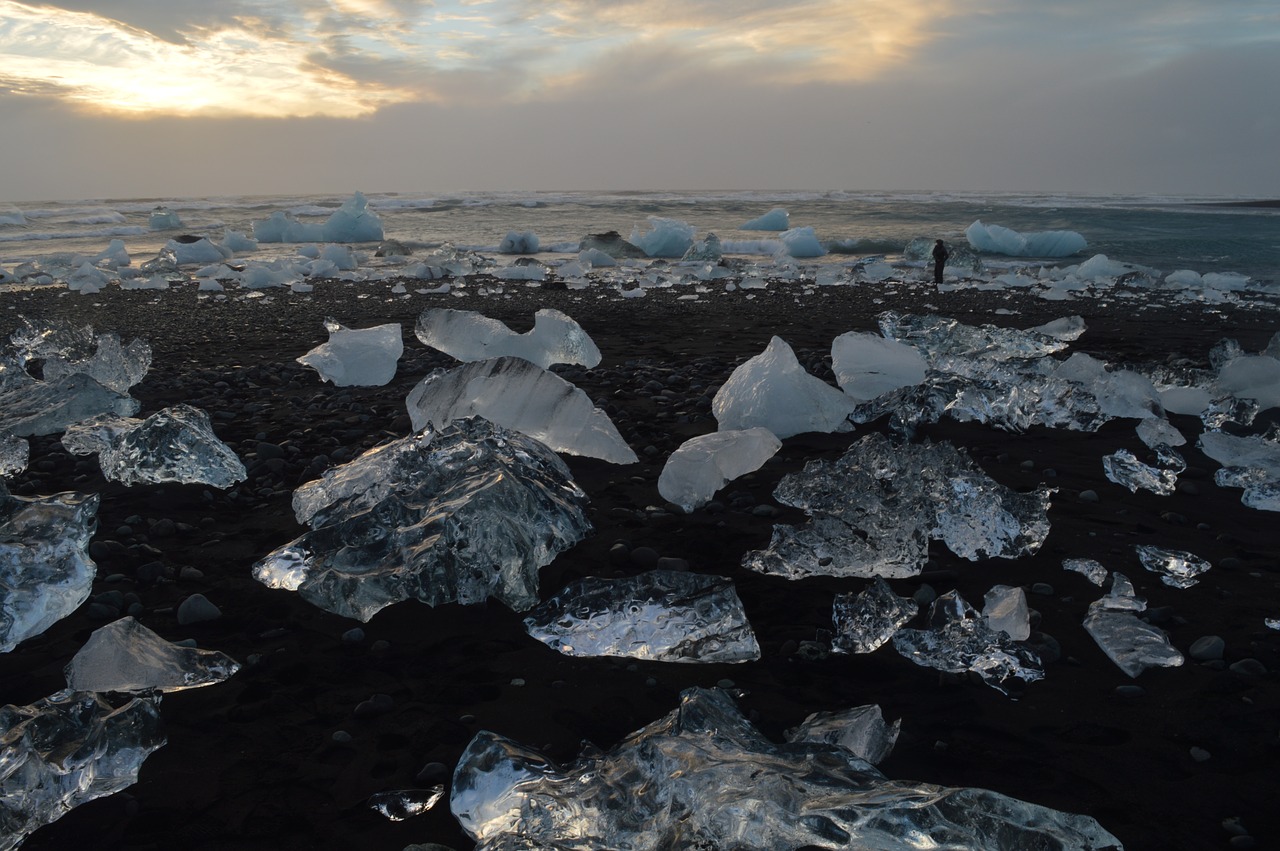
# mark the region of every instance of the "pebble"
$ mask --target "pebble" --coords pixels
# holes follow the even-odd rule
[[[197,593],[188,597],[178,606],[176,615],[178,623],[185,626],[191,624],[218,619],[222,613],[218,607],[201,594]]]
[[[1051,584],[1042,582],[1038,582],[1031,585],[1029,589],[1030,593],[1041,596],[1054,596],[1055,590]]]
[[[379,640],[374,641],[370,647],[370,652],[377,654],[387,653],[391,646],[389,642],[380,638]]]
[[[1032,459],[1028,459],[1020,462],[1020,468],[1025,471],[1032,471],[1035,467],[1035,463]]]
[[[1078,495],[1078,501],[1084,503],[1099,503],[1099,497],[1097,492],[1091,489],[1081,491]]]
[[[660,557],[659,553],[655,549],[646,546],[642,546],[631,550],[629,557],[632,563],[638,567],[646,569],[653,569],[656,565]]]
[[[656,563],[656,569],[678,572],[687,572],[690,568],[689,562],[683,558],[673,557],[660,557]]]
[[[332,733],[331,737],[334,742],[342,744],[351,742],[353,738],[351,734],[344,730],[337,730]]]
[[[197,568],[189,566],[183,566],[179,573],[179,579],[186,581],[197,581],[204,578],[204,573]]]
[[[780,513],[778,508],[772,505],[766,504],[757,504],[750,512],[753,516],[770,518],[775,517]]]
[[[1133,698],[1145,696],[1145,691],[1142,686],[1134,684],[1124,684],[1116,687],[1114,691],[1117,696],[1128,698]]]
[[[416,782],[424,786],[429,786],[446,780],[449,776],[449,768],[442,762],[433,761],[426,764],[417,774],[415,778]]]
[[[356,627],[345,631],[341,637],[343,642],[349,644],[357,644],[363,642],[365,638],[365,633],[363,629]]]
[[[1248,835],[1248,831],[1243,825],[1240,817],[1229,817],[1220,822],[1225,832],[1233,836],[1239,836]]]
[[[1192,746],[1189,752],[1192,759],[1197,762],[1206,762],[1211,758],[1211,754],[1206,750],[1200,747]]]
[[[913,593],[912,598],[920,607],[929,607],[937,599],[937,592],[930,584],[924,583]]]
[[[1228,842],[1229,847],[1236,849],[1252,849],[1257,847],[1255,839],[1251,836],[1247,835],[1237,835],[1230,838]]]
[[[514,687],[522,687],[526,685],[526,680],[522,678],[514,678],[510,681],[510,685]]]
[[[730,689],[735,687],[735,682],[730,679],[724,678],[717,681],[717,687],[724,689]]]
[[[1193,660],[1202,662],[1222,659],[1225,651],[1225,642],[1221,637],[1214,635],[1206,635],[1193,642],[1189,649],[1189,655]]]
[[[1258,660],[1253,658],[1244,658],[1230,665],[1229,670],[1234,673],[1247,676],[1261,676],[1267,674],[1267,669],[1265,665]]]
[[[363,701],[355,707],[354,714],[356,718],[370,718],[385,714],[393,708],[394,702],[390,695],[378,693]]]
[[[629,560],[631,550],[628,544],[620,541],[613,544],[608,551],[608,557],[611,562],[615,564],[623,564]]]

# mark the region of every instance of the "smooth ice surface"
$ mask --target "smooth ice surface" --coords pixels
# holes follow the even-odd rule
[[[1229,393],[1238,398],[1255,399],[1261,411],[1280,405],[1280,359],[1266,355],[1246,355],[1231,360],[1222,367],[1215,383],[1218,390]]]
[[[0,706],[0,851],[16,848],[35,829],[53,822],[80,804],[117,792],[135,783],[143,760],[165,743],[157,705],[159,697],[124,697],[64,690],[26,706]]]
[[[919,350],[909,345],[866,332],[848,332],[835,338],[831,346],[832,366],[838,384],[845,393],[859,402],[869,401],[898,388],[918,385],[926,378],[926,363]]]
[[[0,430],[0,477],[7,477],[15,475],[25,470],[29,462],[29,442],[7,430]]]
[[[520,357],[545,369],[555,364],[578,364],[591,369],[601,362],[601,353],[586,331],[573,319],[560,311],[548,308],[535,312],[533,329],[522,334],[515,333],[504,323],[476,312],[443,308],[430,308],[419,314],[414,333],[423,344],[441,351],[461,361],[472,362],[503,356]]]
[[[408,394],[406,404],[415,431],[429,424],[438,429],[459,418],[481,416],[497,424],[530,436],[556,451],[597,458],[619,464],[634,464],[638,459],[606,414],[595,406],[585,392],[562,378],[522,358],[501,357],[464,365],[448,371],[440,369],[433,371]]]
[[[295,360],[317,371],[322,380],[331,382],[336,386],[383,386],[394,378],[399,360],[404,351],[400,324],[392,323],[361,329],[347,329],[332,319],[326,319],[324,325],[329,334],[329,340]]]
[[[1002,631],[1015,641],[1025,641],[1030,635],[1030,614],[1025,592],[1020,586],[995,585],[985,594],[982,615],[988,627],[994,631]]]
[[[1150,449],[1162,445],[1172,447],[1185,445],[1186,439],[1179,430],[1166,420],[1153,417],[1141,419],[1136,428],[1137,435]],[[1162,404],[1164,403],[1165,393],[1161,391]]]
[[[878,705],[872,704],[834,712],[819,712],[811,714],[799,726],[787,730],[784,735],[786,742],[797,743],[807,742],[822,743],[842,747],[862,759],[874,765],[878,764],[890,754],[895,744],[901,728],[901,718],[889,724],[885,722],[881,709]]]
[[[1091,817],[1064,813],[985,790],[887,779],[877,768],[842,747],[808,741],[776,745],[754,729],[724,692],[693,689],[683,691],[678,709],[632,734],[609,751],[584,753],[574,764],[562,768],[541,753],[487,730],[477,734],[462,754],[453,777],[450,809],[480,851],[541,848],[658,851],[666,849],[734,849],[738,851],[773,851],[805,847],[886,849],[963,848],[972,851],[1006,851],[1013,848],[1103,849],[1120,843]]]
[[[975,221],[965,231],[969,243],[975,250],[1012,256],[1029,257],[1064,257],[1081,252],[1087,247],[1087,242],[1081,234],[1073,231],[1055,231],[1022,233],[997,225],[985,225],[980,221]]]
[[[781,208],[772,208],[767,212],[740,225],[739,230],[785,231],[790,227],[788,210]]]
[[[530,635],[567,656],[614,656],[670,662],[734,663],[760,659],[760,650],[732,582],[724,577],[658,570],[618,579],[588,577],[570,584],[552,598],[532,609],[524,623]]]
[[[1145,610],[1146,602],[1135,596],[1133,586],[1123,574],[1113,571],[1111,593],[1092,603],[1082,625],[1108,657],[1130,677],[1135,677],[1149,667],[1174,667],[1183,665],[1184,657],[1170,643],[1167,635],[1160,629],[1138,618],[1136,613]]]
[[[159,411],[144,420],[113,417],[99,417],[68,427],[62,442],[70,452],[83,455],[97,453],[104,477],[124,484],[199,483],[224,489],[246,479],[246,469],[234,451],[215,435],[207,412],[183,403]]]
[[[1162,548],[1151,545],[1135,545],[1135,550],[1143,566],[1148,570],[1158,574],[1164,584],[1177,588],[1188,588],[1198,583],[1197,576],[1210,569],[1211,565],[1208,561],[1189,552]]]
[[[786,254],[795,258],[812,258],[826,255],[826,250],[816,235],[814,228],[810,226],[789,228],[778,236]]]
[[[856,407],[854,400],[836,388],[805,371],[788,344],[775,335],[764,351],[738,366],[717,392],[711,408],[722,431],[765,427],[782,439],[804,432],[838,432],[852,430],[852,425],[848,419]]]
[[[720,431],[688,439],[669,456],[658,479],[658,490],[662,497],[688,513],[710,502],[715,493],[728,482],[758,469],[781,448],[781,441],[767,428]]]
[[[0,482],[0,652],[9,652],[20,642],[43,631],[78,608],[89,597],[97,566],[88,554],[89,541],[96,527],[99,496],[69,492],[51,496],[29,497],[13,496]]]
[[[1062,561],[1062,565],[1064,569],[1082,574],[1092,583],[1100,587],[1104,584],[1108,574],[1107,568],[1095,560],[1086,558],[1069,558]]]
[[[1102,462],[1106,478],[1112,482],[1128,488],[1131,493],[1141,489],[1153,492],[1158,495],[1169,495],[1175,491],[1177,480],[1177,473],[1172,470],[1153,467],[1142,462],[1128,449],[1121,449],[1116,452],[1103,457]]]
[[[224,653],[176,645],[167,641],[131,617],[125,617],[94,631],[65,669],[68,687],[76,691],[109,692],[177,691],[221,683],[237,672],[241,666]]]
[[[293,505],[298,520],[312,529],[253,565],[253,577],[270,587],[296,591],[312,605],[365,622],[387,605],[413,598],[430,605],[450,602],[479,603],[492,596],[516,610],[525,610],[538,603],[538,570],[592,530],[585,513],[587,499],[560,458],[541,443],[478,418],[459,421],[437,432],[428,430],[376,447],[295,490]]]
[[[918,614],[919,608],[914,599],[896,596],[884,579],[876,577],[867,588],[857,594],[847,593],[837,595],[833,607],[833,621],[835,632],[832,649],[841,653],[870,653],[889,641],[893,634]]]

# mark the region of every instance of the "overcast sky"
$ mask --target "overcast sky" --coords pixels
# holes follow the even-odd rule
[[[1273,0],[544,0],[81,0],[57,3],[0,2],[0,201],[329,192],[449,192],[475,190],[710,189],[976,190],[1241,195],[1280,198],[1280,4]]]

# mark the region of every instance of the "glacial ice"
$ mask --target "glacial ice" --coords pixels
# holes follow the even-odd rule
[[[38,436],[63,432],[69,425],[100,414],[132,415],[138,411],[140,403],[128,396],[105,388],[90,376],[82,373],[74,373],[50,382],[32,379],[7,384],[0,392],[0,426],[19,436]]]
[[[655,661],[695,663],[736,663],[760,659],[760,649],[732,582],[724,577],[656,569],[636,576],[617,579],[590,577],[573,582],[555,596],[533,608],[524,620],[528,634],[567,656],[615,656]]]
[[[1124,486],[1132,493],[1140,489],[1150,491],[1158,495],[1168,495],[1174,492],[1177,480],[1178,471],[1153,467],[1142,462],[1128,449],[1121,449],[1102,458],[1105,477],[1114,483]]]
[[[1010,256],[1025,257],[1066,257],[1083,251],[1088,245],[1082,234],[1072,231],[1054,231],[1022,233],[997,225],[985,225],[980,221],[975,221],[965,231],[969,244],[976,250]]]
[[[436,431],[428,430],[378,446],[295,490],[293,505],[298,521],[312,528],[253,565],[253,576],[268,587],[296,591],[315,606],[365,622],[387,605],[413,598],[430,605],[452,602],[475,604],[493,596],[516,611],[526,610],[538,603],[538,570],[591,531],[585,511],[587,499],[560,458],[538,441],[473,417]]]
[[[608,752],[585,751],[574,764],[562,768],[537,751],[486,730],[476,735],[461,756],[453,777],[451,811],[479,850],[625,848],[635,851],[706,848],[764,851],[802,848],[962,848],[980,851],[1015,848],[1056,847],[1084,850],[1120,846],[1092,817],[1064,813],[982,789],[945,787],[886,778],[879,770],[843,747],[805,741],[777,745],[758,733],[724,692],[689,688],[675,711],[630,735]]]
[[[723,257],[723,244],[717,235],[709,232],[703,239],[693,242],[681,258],[682,263],[704,262],[711,263],[719,263]]]
[[[1148,570],[1159,575],[1163,583],[1172,587],[1183,589],[1190,587],[1198,583],[1197,576],[1210,569],[1211,565],[1208,561],[1188,552],[1163,548],[1150,545],[1135,545],[1135,550],[1143,566]]]
[[[674,219],[650,215],[647,220],[649,227],[647,231],[642,231],[639,225],[634,226],[628,242],[640,249],[649,257],[681,258],[693,243],[695,228],[687,223]]]
[[[429,811],[444,796],[444,786],[440,784],[426,789],[408,789],[376,793],[368,799],[368,806],[390,821],[402,821]],[[408,846],[412,848],[419,846]]]
[[[1266,355],[1245,355],[1231,360],[1220,368],[1215,384],[1218,393],[1228,393],[1236,397],[1256,400],[1261,411],[1280,406],[1280,359]]]
[[[852,425],[848,419],[856,407],[855,401],[838,389],[805,371],[788,344],[775,335],[764,351],[739,365],[716,393],[711,406],[720,430],[742,430],[760,426],[768,429],[781,439],[805,432],[839,432],[852,430]]]
[[[1137,435],[1145,445],[1152,449],[1162,445],[1169,447],[1173,447],[1185,445],[1186,439],[1179,430],[1165,419],[1148,417],[1140,420],[1136,428]],[[1167,408],[1165,401],[1166,396],[1165,392],[1161,391],[1161,404]]]
[[[555,364],[578,364],[591,369],[601,362],[601,353],[586,331],[573,319],[560,311],[548,308],[535,312],[533,329],[518,335],[501,321],[487,317],[477,312],[444,308],[430,308],[419,314],[414,334],[423,344],[441,351],[463,362],[472,362],[505,356],[520,357],[545,369]]]
[[[19,474],[28,467],[30,449],[28,441],[7,430],[0,429],[0,477],[9,477]]]
[[[1135,595],[1132,584],[1124,574],[1113,572],[1111,590],[1109,594],[1091,603],[1083,623],[1085,629],[1108,657],[1130,677],[1136,677],[1148,667],[1174,667],[1183,665],[1184,657],[1170,643],[1167,635],[1160,629],[1138,618],[1135,613],[1145,610],[1146,602]]]
[[[101,692],[141,692],[152,691],[171,692],[220,683],[238,672],[240,665],[224,653],[176,645],[167,641],[131,617],[124,617],[94,631],[65,669],[68,688],[78,691]]]
[[[425,377],[408,395],[406,404],[413,428],[417,430],[428,424],[440,429],[457,418],[481,416],[501,426],[521,432],[543,443],[555,451],[597,458],[617,464],[634,464],[638,459],[606,414],[595,406],[585,392],[562,378],[522,358],[502,357],[463,365],[452,370],[437,369]]]
[[[874,766],[890,755],[901,729],[901,718],[888,725],[884,720],[881,708],[877,705],[871,704],[833,712],[817,712],[810,715],[798,726],[785,731],[784,738],[789,743],[818,743],[841,747]]]
[[[176,229],[183,227],[183,223],[177,213],[165,207],[156,207],[149,216],[149,230],[161,230]]]
[[[917,385],[925,380],[927,364],[917,349],[909,345],[866,332],[849,332],[834,338],[831,349],[833,370],[838,384],[845,393],[858,402],[870,401],[899,388]]]
[[[1064,569],[1082,574],[1093,584],[1100,587],[1105,583],[1108,573],[1107,568],[1095,560],[1086,558],[1069,558],[1062,561],[1062,565]]]
[[[783,208],[773,208],[767,212],[741,225],[739,229],[743,230],[784,231],[790,228],[788,211]]]
[[[1026,641],[1030,635],[1030,613],[1027,603],[1025,591],[1019,586],[995,585],[985,594],[982,615],[987,625],[992,631],[1003,632],[1016,641]]]
[[[840,653],[870,653],[889,641],[895,632],[917,615],[919,608],[914,599],[898,597],[883,578],[877,577],[859,594],[845,593],[836,596],[833,608],[833,621],[835,632],[833,651]]]
[[[827,254],[826,250],[815,234],[814,228],[809,226],[788,229],[778,236],[786,255],[797,259],[819,257]]]
[[[329,335],[329,340],[296,359],[298,363],[316,370],[323,381],[330,381],[336,386],[384,386],[394,378],[399,360],[404,351],[400,323],[391,323],[360,329],[347,329],[331,318],[327,318],[323,324]]]
[[[246,469],[234,451],[215,435],[207,412],[184,403],[160,410],[143,420],[106,415],[88,419],[68,427],[62,441],[66,450],[79,455],[97,454],[105,478],[125,484],[200,483],[225,489],[247,478]]]
[[[123,394],[144,378],[150,367],[152,354],[149,344],[137,337],[125,347],[115,332],[96,334],[91,326],[75,327],[63,321],[31,320],[22,316],[22,325],[10,335],[10,343],[19,367],[34,361],[42,362],[42,377],[45,382],[52,382],[67,375],[80,374],[88,375],[105,388]]]
[[[540,241],[536,234],[530,231],[509,231],[500,243],[497,250],[501,254],[535,254],[539,251]]]
[[[161,252],[170,252],[177,266],[217,263],[221,262],[231,256],[232,251],[215,244],[204,236],[194,240],[182,239],[170,239],[163,248]]]
[[[384,237],[382,222],[377,215],[368,209],[367,200],[362,193],[357,192],[320,225],[301,222],[291,214],[283,211],[276,211],[265,221],[253,223],[254,238],[263,243],[293,243],[322,242],[337,243],[380,242]]]
[[[0,851],[15,849],[37,828],[55,821],[80,804],[117,792],[135,783],[143,760],[166,743],[158,710],[159,696],[136,697],[75,691],[68,688],[26,706],[7,705],[0,708]]]
[[[668,458],[659,476],[658,489],[663,498],[680,507],[686,514],[710,502],[716,492],[728,482],[758,469],[781,448],[781,441],[768,429],[758,427],[752,429],[720,431],[692,438],[684,442]]]
[[[49,496],[25,497],[13,496],[0,481],[0,652],[9,652],[21,641],[39,634],[74,611],[88,598],[97,567],[88,554],[89,540],[95,530],[99,496],[70,492]]]

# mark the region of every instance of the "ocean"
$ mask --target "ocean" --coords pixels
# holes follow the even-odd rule
[[[613,230],[628,238],[634,229],[647,230],[649,216],[673,219],[695,226],[698,238],[714,232],[732,253],[769,255],[778,247],[774,233],[741,229],[741,225],[778,207],[787,212],[791,228],[810,227],[830,254],[811,262],[849,262],[851,258],[881,255],[894,262],[911,240],[923,237],[965,242],[965,230],[976,220],[1024,234],[1068,230],[1082,235],[1088,247],[1070,257],[1044,258],[1047,265],[1072,265],[1100,253],[1117,262],[1145,266],[1162,272],[1237,273],[1264,284],[1280,280],[1280,208],[1229,198],[1150,196],[1078,196],[1067,194],[983,194],[920,192],[760,192],[614,192],[367,193],[369,208],[381,218],[386,238],[427,250],[449,243],[463,249],[493,253],[508,232],[532,232],[540,242],[540,254],[551,258],[574,254],[583,235]],[[113,238],[122,240],[135,266],[152,258],[175,233],[202,235],[219,242],[227,230],[253,235],[253,224],[283,210],[305,222],[322,223],[351,195],[109,199],[0,204],[0,270],[56,256],[99,254]],[[147,224],[157,206],[176,212],[183,223],[179,231],[153,231]],[[295,254],[296,245],[263,244],[246,258],[269,260]],[[984,256],[984,260],[1028,265],[1037,259]]]

